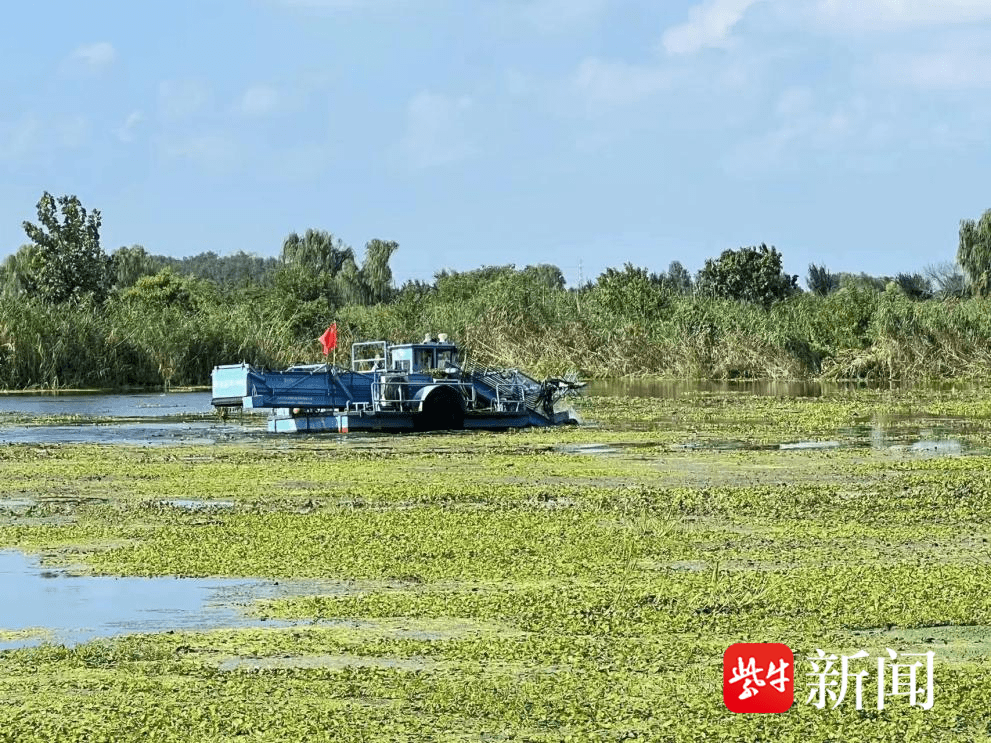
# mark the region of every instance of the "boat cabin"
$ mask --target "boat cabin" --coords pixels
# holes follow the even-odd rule
[[[446,335],[442,334],[437,338],[427,337],[420,343],[390,345],[384,341],[352,344],[352,371],[393,371],[405,373],[424,373],[430,370],[441,369],[459,365],[459,348],[448,340]]]
[[[404,344],[390,347],[391,369],[408,373],[415,372],[425,372],[432,369],[443,369],[458,363],[458,348],[450,343],[443,344],[438,342],[432,343]]]

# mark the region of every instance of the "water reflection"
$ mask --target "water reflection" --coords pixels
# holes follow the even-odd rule
[[[247,419],[242,423],[226,423],[215,420],[184,422],[164,419],[153,424],[117,423],[81,423],[73,425],[22,425],[0,426],[0,444],[104,443],[122,445],[151,446],[174,445],[202,445],[245,440],[253,436],[266,436],[264,420]]]
[[[17,551],[0,551],[0,582],[6,599],[0,612],[0,629],[18,634],[15,639],[0,640],[0,649],[37,644],[45,640],[72,645],[100,638],[132,633],[151,633],[169,630],[192,631],[233,627],[270,626],[276,623],[249,616],[245,611],[257,600],[299,595],[344,593],[357,590],[347,583],[327,580],[281,581],[250,579],[152,577],[118,577],[74,575],[63,569],[45,569],[35,559]]]
[[[876,383],[865,382],[765,381],[744,380],[738,381],[619,379],[589,381],[586,390],[589,396],[626,397],[647,397],[674,399],[693,394],[716,394],[782,397],[817,397],[854,392],[909,391],[917,388],[917,384],[896,382]],[[972,388],[954,383],[926,385],[927,390],[951,391]]]
[[[210,392],[176,392],[172,393],[109,394],[101,393],[46,395],[0,394],[0,415],[16,416],[6,425],[0,417],[0,444],[100,443],[114,445],[197,445],[271,439],[264,422],[268,411],[246,411],[229,418],[220,418],[210,404]],[[590,396],[676,398],[700,394],[813,398],[866,390],[912,389],[892,384],[882,387],[856,383],[786,382],[762,381],[721,382],[689,380],[624,380],[593,380],[586,389]],[[801,436],[773,444],[786,449],[811,449],[841,446],[868,446],[878,449],[916,445],[920,453],[934,448],[936,455],[956,454],[951,443],[931,446],[932,442],[953,442],[973,432],[974,420],[885,415],[855,426],[839,428],[831,435],[840,441],[805,441]],[[334,440],[351,445],[376,441],[376,437],[392,435],[370,433],[341,435],[319,434],[278,438],[286,445],[314,439],[322,441]],[[634,421],[612,425],[633,430],[653,428],[658,424]],[[968,390],[974,387],[948,384],[925,390]],[[729,448],[753,448],[753,442],[723,442]],[[718,445],[709,439],[704,446],[708,449]],[[75,416],[69,423],[58,417]]]
[[[135,418],[198,415],[213,413],[210,392],[175,392],[168,393],[111,394],[99,393],[44,394],[0,393],[0,413],[17,413],[41,417],[50,416],[78,416],[86,418],[116,417]]]
[[[138,445],[208,444],[229,441],[243,441],[245,437],[264,435],[264,415],[245,413],[226,420],[220,418],[210,403],[211,392],[172,392],[167,393],[110,394],[104,393],[33,394],[0,394],[0,414],[15,416],[16,422],[0,426],[0,444],[97,443]],[[70,423],[60,419],[67,417],[74,418]]]

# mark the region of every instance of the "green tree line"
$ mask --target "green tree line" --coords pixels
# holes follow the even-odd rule
[[[962,220],[957,264],[931,267],[923,273],[882,276],[831,272],[821,265],[809,265],[805,292],[782,268],[782,253],[764,244],[725,251],[692,276],[677,260],[661,273],[630,264],[605,270],[596,280],[569,289],[557,266],[488,266],[469,271],[438,271],[431,282],[411,281],[396,288],[389,263],[399,244],[375,238],[367,242],[362,255],[325,230],[288,234],[278,258],[207,253],[181,259],[152,255],[140,246],[122,247],[107,255],[100,244],[101,213],[86,210],[75,196],[54,197],[46,193],[37,204],[37,221],[23,223],[28,242],[0,265],[0,387],[9,389],[205,385],[215,364],[245,362],[272,368],[322,359],[316,338],[331,321],[338,323],[340,344],[375,338],[406,342],[429,332],[448,332],[479,362],[516,366],[547,374],[575,370],[586,376],[647,375],[710,378],[914,379],[986,376],[991,366],[991,209],[978,220]]]

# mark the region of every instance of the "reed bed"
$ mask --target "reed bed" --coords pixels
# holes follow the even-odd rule
[[[579,291],[544,287],[521,275],[501,277],[459,293],[452,290],[400,291],[387,303],[334,307],[329,302],[301,303],[259,287],[233,295],[207,291],[177,304],[113,297],[103,305],[87,302],[54,306],[23,297],[0,297],[0,389],[120,388],[130,386],[205,385],[215,364],[245,362],[268,367],[324,360],[316,337],[333,321],[339,328],[337,359],[344,362],[351,341],[381,338],[395,342],[417,340],[427,333],[448,333],[478,362],[522,367],[541,375],[575,371],[586,377],[646,376],[707,379],[850,379],[918,381],[985,377],[991,370],[991,303],[981,298],[913,301],[892,283],[883,291],[852,286],[824,297],[800,294],[766,308],[744,302],[655,292],[654,296],[607,297],[594,286]]]

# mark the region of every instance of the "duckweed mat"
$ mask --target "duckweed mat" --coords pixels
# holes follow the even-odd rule
[[[46,627],[0,631],[2,639],[32,638],[41,645],[0,651],[0,741],[576,740],[977,741],[991,737],[991,661],[987,655],[991,610],[991,456],[987,453],[991,406],[978,391],[963,393],[858,393],[814,400],[706,394],[674,400],[591,398],[581,402],[589,426],[540,431],[326,439],[284,438],[205,446],[14,445],[0,449],[0,548],[22,550],[75,574],[333,580],[354,590],[282,596],[244,606],[255,626],[122,635],[68,647],[45,639]],[[848,698],[821,709],[809,702],[816,651],[887,658],[893,653],[934,653],[931,710],[896,695],[879,711],[871,677],[861,710]],[[723,651],[736,642],[785,642],[795,654],[795,704],[785,714],[737,715],[723,706]],[[935,453],[912,445],[921,441],[954,441]],[[831,445],[780,447],[806,441]]]

